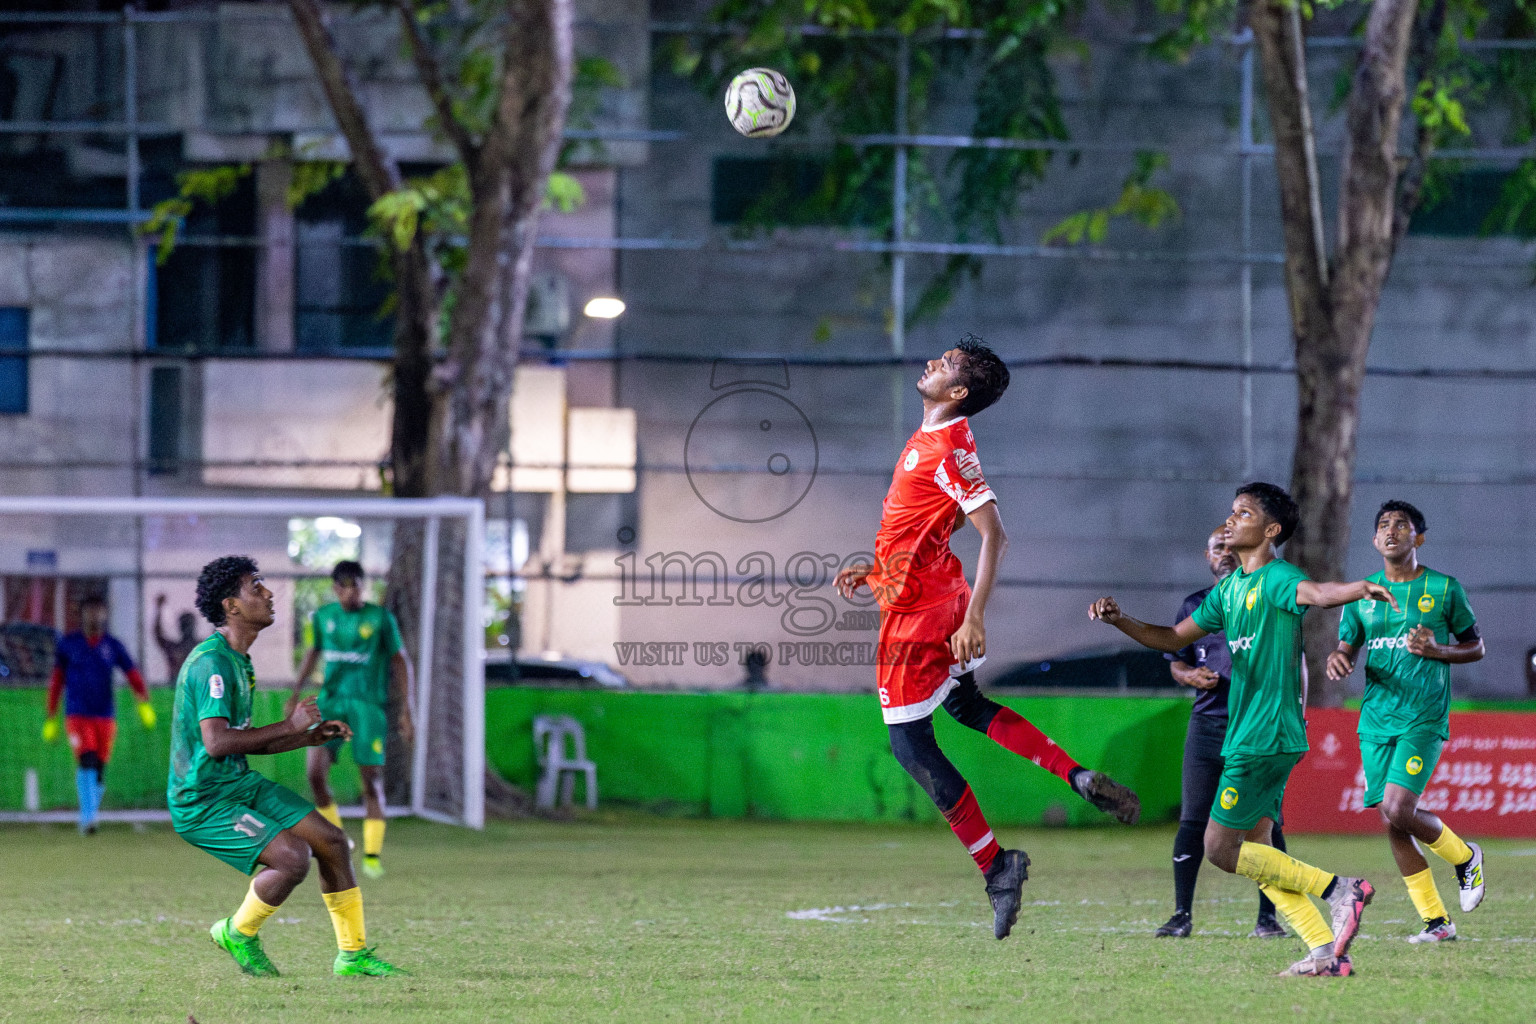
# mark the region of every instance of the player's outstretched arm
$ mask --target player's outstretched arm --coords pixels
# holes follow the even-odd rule
[[[1398,604],[1388,588],[1368,581],[1357,581],[1348,583],[1302,580],[1297,583],[1296,601],[1298,605],[1318,607],[1335,607],[1365,599],[1379,600],[1388,603],[1394,610],[1398,610]]]
[[[275,741],[308,735],[310,728],[321,721],[316,699],[312,697],[299,702],[282,721],[256,729],[234,729],[226,717],[208,717],[200,719],[200,727],[204,746],[211,757],[220,758],[231,756],[279,752],[269,749]],[[280,749],[293,749],[310,743],[301,742]]]
[[[1123,614],[1114,598],[1106,597],[1095,602],[1089,609],[1089,619],[1102,621],[1114,626],[1144,646],[1171,654],[1207,635],[1207,631],[1195,624],[1192,618],[1187,617],[1172,627],[1147,624]]]
[[[1453,664],[1471,663],[1480,660],[1485,654],[1484,642],[1480,635],[1475,635],[1475,627],[1468,639],[1457,638],[1459,642],[1452,644],[1442,644],[1437,641],[1433,632],[1428,626],[1420,624],[1408,634],[1408,650],[1417,656]]]
[[[1330,680],[1336,681],[1344,678],[1352,672],[1358,651],[1357,647],[1341,640],[1335,650],[1328,655],[1326,666],[1327,675]]]

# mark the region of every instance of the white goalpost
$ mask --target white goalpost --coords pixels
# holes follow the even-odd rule
[[[410,752],[410,814],[434,821],[479,828],[484,825],[484,505],[476,499],[447,497],[425,499],[286,497],[36,497],[0,497],[0,628],[63,629],[69,587],[91,586],[110,597],[112,631],[135,653],[141,665],[161,656],[152,650],[151,590],[173,589],[185,597],[202,563],[228,553],[255,556],[281,604],[273,642],[252,649],[270,668],[257,667],[258,682],[292,681],[297,596],[302,589],[312,602],[329,570],[296,562],[293,524],[340,524],[341,536],[355,542],[369,576],[380,579],[393,562],[400,523],[419,526],[421,574],[414,600],[415,650],[408,652],[416,676],[412,712],[417,740]],[[38,772],[13,755],[0,757],[0,821],[68,820],[68,812],[37,810]],[[152,821],[163,817],[163,792],[160,804],[101,814],[106,820]],[[24,790],[28,806],[15,808]],[[200,637],[208,626],[199,618]]]

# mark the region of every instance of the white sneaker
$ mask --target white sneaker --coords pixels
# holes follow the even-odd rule
[[[1483,863],[1483,854],[1479,844],[1468,842],[1467,844],[1472,851],[1472,858],[1464,864],[1455,866],[1460,891],[1459,896],[1461,911],[1471,913],[1481,902],[1485,893],[1485,886],[1482,867]]]
[[[1457,938],[1456,930],[1453,922],[1448,918],[1441,918],[1437,924],[1427,924],[1422,932],[1409,937],[1408,941],[1413,944],[1426,944],[1453,941]]]

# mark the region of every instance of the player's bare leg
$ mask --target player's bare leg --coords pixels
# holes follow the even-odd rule
[[[312,850],[319,868],[322,895],[332,919],[339,951],[334,964],[335,973],[339,975],[370,975],[381,976],[404,973],[376,956],[371,948],[367,947],[361,894],[356,881],[345,834],[316,813],[311,813],[291,829],[296,836],[306,842]]]
[[[381,766],[371,765],[359,765],[362,794],[365,808],[363,874],[371,879],[382,877],[384,873],[380,858],[386,824],[384,784],[384,774]]]
[[[1369,903],[1375,890],[1365,880],[1335,876],[1290,857],[1272,847],[1272,819],[1265,817],[1249,830],[1234,829],[1212,819],[1206,828],[1205,845],[1207,859],[1219,869],[1254,879],[1309,948],[1309,957],[1288,969],[1287,976],[1340,976],[1350,973],[1347,951],[1357,931],[1364,906]],[[1333,908],[1333,928],[1307,897],[1309,893],[1323,898]]]
[[[217,922],[210,928],[210,935],[216,945],[228,952],[243,972],[257,976],[278,976],[279,972],[264,952],[259,936],[259,928],[292,893],[308,874],[312,849],[290,830],[284,830],[272,839],[257,858],[261,868],[254,875],[245,901],[235,914]]]
[[[1387,782],[1379,810],[1386,825],[1394,858],[1415,905],[1425,923],[1424,931],[1410,939],[1416,943],[1429,943],[1452,940],[1456,937],[1455,927],[1446,911],[1420,847],[1426,846],[1453,864],[1457,871],[1463,910],[1470,911],[1481,902],[1483,891],[1480,849],[1457,838],[1436,815],[1418,808],[1418,796],[1411,789]]]

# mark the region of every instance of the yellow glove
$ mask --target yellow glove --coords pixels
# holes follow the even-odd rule
[[[140,720],[146,730],[153,730],[157,722],[157,716],[150,702],[148,701],[139,701],[137,707]]]
[[[59,738],[61,730],[59,721],[55,718],[51,717],[46,719],[42,731],[42,738],[45,743],[51,744],[57,742]]]

